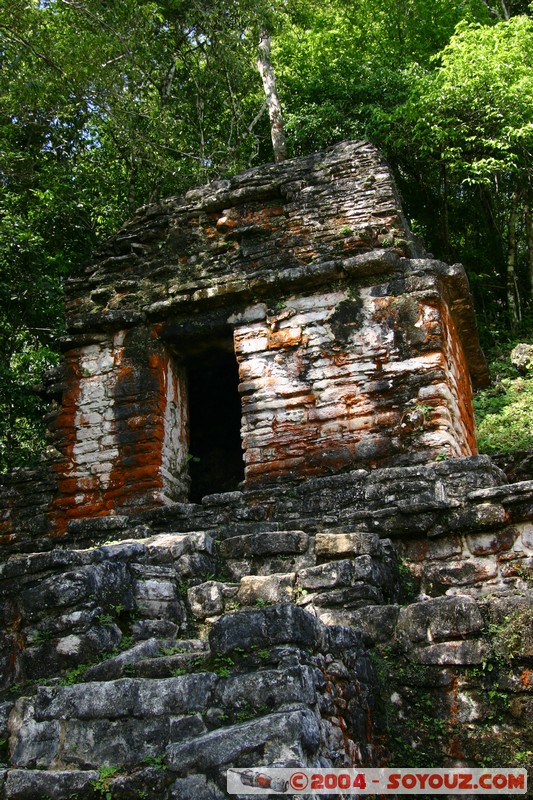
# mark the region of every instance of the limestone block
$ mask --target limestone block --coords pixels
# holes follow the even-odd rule
[[[255,572],[260,572],[259,568],[256,567],[251,558],[246,560],[242,559],[237,560],[232,559],[226,560],[224,565],[231,580],[238,583],[242,578]]]
[[[35,700],[35,719],[37,723],[64,719],[95,720],[123,719],[127,717],[144,718],[182,714],[202,710],[208,706],[217,677],[212,673],[200,673],[171,678],[149,680],[126,678],[113,681],[77,684],[66,687],[39,687]]]
[[[167,619],[156,619],[154,620],[136,620],[132,622],[131,634],[134,641],[145,640],[154,637],[162,639],[169,638],[175,638],[179,629],[177,624]]]
[[[511,362],[520,370],[525,374],[529,371],[533,370],[533,345],[524,343],[518,343],[511,353]]]
[[[249,705],[256,709],[266,706],[271,710],[288,703],[302,703],[311,705],[316,702],[315,677],[314,671],[309,666],[296,666],[281,670],[263,670],[250,673],[231,676],[225,680],[218,683],[215,692],[215,702],[227,708],[232,709],[242,708]]]
[[[460,560],[447,564],[443,562],[433,563],[429,565],[425,571],[425,575],[428,580],[446,587],[464,586],[468,586],[490,580],[496,577],[498,572],[498,565],[496,561],[488,557],[483,558],[473,558],[466,560]]]
[[[384,601],[383,593],[380,588],[366,582],[355,581],[352,585],[348,587],[304,593],[298,601],[299,604],[306,607],[311,606],[322,607],[334,609],[339,606],[347,609],[351,609],[374,604],[382,604]]]
[[[106,625],[95,625],[82,633],[63,636],[57,640],[53,639],[42,644],[24,648],[20,654],[20,668],[24,676],[28,679],[37,678],[54,675],[64,669],[69,669],[79,664],[95,659],[119,645],[122,635],[117,625],[113,624]]]
[[[119,767],[132,767],[137,765],[149,756],[160,756],[162,748],[169,742],[170,722],[168,716],[142,719],[126,718],[118,720],[86,720],[70,719],[64,724],[60,755],[62,763],[86,768],[96,768],[103,764],[115,765]]]
[[[446,523],[450,531],[465,532],[487,530],[504,527],[508,521],[508,514],[503,506],[496,503],[481,503],[481,504],[447,512],[446,519]]]
[[[151,658],[156,658],[161,655],[164,648],[170,648],[175,646],[175,639],[159,639],[151,638],[143,641],[133,646],[116,656],[108,658],[103,661],[88,668],[83,674],[83,681],[108,681],[119,678],[123,675],[124,667],[128,665],[138,664],[140,661]]]
[[[220,554],[223,558],[238,559],[253,556],[257,557],[261,556],[303,553],[307,550],[309,538],[307,534],[302,531],[269,531],[268,533],[248,534],[233,537],[223,540],[220,544]]]
[[[194,552],[185,554],[176,560],[175,565],[176,574],[179,580],[199,577],[214,572],[215,564],[214,558],[209,553],[203,552]]]
[[[399,546],[400,554],[408,561],[420,563],[433,560],[450,560],[462,554],[463,547],[460,536],[454,535],[439,539],[427,540],[429,539],[406,541],[402,541]]]
[[[196,532],[184,534],[176,533],[165,533],[150,537],[145,543],[146,548],[152,563],[163,563],[166,559],[165,556],[168,552],[174,560],[187,553],[200,552],[204,552],[210,555],[214,554],[215,545],[212,536],[208,533],[204,531],[196,531]],[[163,560],[160,562],[158,558],[162,553]]]
[[[355,572],[354,561],[345,559],[317,566],[302,570],[299,574],[298,580],[301,587],[307,589],[331,588],[338,586],[348,586],[352,582]],[[362,574],[365,570],[362,567],[358,572]]]
[[[472,598],[465,596],[435,598],[421,602],[415,603],[400,610],[397,629],[398,635],[403,640],[407,639],[413,642],[440,642],[452,639],[459,639],[479,633],[484,626],[484,622],[478,605]]]
[[[328,625],[332,624],[349,625],[361,632],[366,645],[389,642],[393,639],[400,608],[394,605],[382,606],[376,605],[374,606],[365,606],[355,610],[340,609],[323,611],[318,615],[322,622]]]
[[[28,589],[21,595],[20,602],[27,620],[39,618],[44,612],[84,603],[94,603],[105,596],[107,603],[121,603],[126,606],[131,605],[131,599],[127,600],[131,587],[131,577],[125,564],[116,561],[89,565],[57,574],[43,580],[36,586]]]
[[[129,524],[128,517],[121,515],[112,515],[93,518],[86,518],[70,520],[67,528],[69,533],[73,534],[74,538],[83,537],[89,527],[91,536],[105,533],[112,534],[118,531],[127,529]],[[106,539],[112,538],[109,534]]]
[[[262,576],[246,576],[241,579],[237,595],[237,599],[239,603],[245,606],[252,606],[258,600],[268,603],[282,603],[292,600],[296,578],[296,573],[289,573],[287,574],[277,574]]]
[[[521,529],[521,533],[522,543],[524,547],[533,550],[533,524],[525,524]]]
[[[315,649],[325,636],[325,628],[316,618],[302,609],[292,604],[284,604],[262,609],[252,610],[224,616],[214,624],[209,634],[209,642],[213,653],[223,655],[231,652],[237,648],[267,647],[284,643],[288,643],[307,648]]]
[[[508,528],[501,531],[491,533],[467,535],[466,540],[469,551],[475,556],[479,556],[496,554],[511,549],[514,543],[518,533],[515,528]]]
[[[164,602],[173,601],[176,597],[176,587],[174,582],[167,581],[160,579],[153,578],[145,580],[137,580],[135,587],[135,596],[138,602],[144,600],[160,601]]]
[[[429,645],[425,647],[414,647],[406,651],[406,655],[411,660],[421,664],[434,665],[459,665],[459,666],[484,663],[491,657],[491,649],[484,640],[466,640],[464,641],[452,641]]]
[[[151,619],[166,618],[179,622],[183,618],[184,612],[182,604],[179,600],[176,574],[173,568],[160,566],[143,566],[134,566],[133,571],[138,576],[134,586],[134,600],[138,612]]]
[[[68,800],[77,794],[89,798],[93,796],[91,783],[98,780],[99,774],[97,770],[75,770],[53,771],[15,769],[8,771],[5,786],[5,797],[9,800],[36,800],[36,798],[48,798],[52,800]]]
[[[133,539],[128,539],[104,545],[98,548],[98,551],[104,559],[114,560],[118,560],[122,562],[136,561],[140,561],[144,559],[147,549],[144,543]]]
[[[287,712],[276,713],[248,722],[220,730],[216,730],[188,742],[170,745],[166,750],[168,767],[175,772],[186,772],[198,767],[204,770],[231,764],[244,755],[260,751],[265,762],[269,763],[282,757],[303,758],[306,753],[315,753],[320,743],[320,727],[316,716],[308,709],[304,707]]]
[[[33,701],[29,698],[21,698],[16,702],[9,719],[8,728],[10,739],[10,748],[11,762],[15,767],[43,769],[49,767],[58,754],[59,750],[59,742],[60,726],[57,720],[38,721],[35,719]]]
[[[216,581],[208,581],[188,589],[187,594],[187,598],[190,609],[194,617],[198,619],[203,619],[221,614],[224,609],[224,602],[226,598],[231,597],[236,594],[238,587]]]
[[[171,796],[172,800],[199,800],[200,797],[203,800],[224,800],[228,796],[203,775],[192,775],[185,778],[177,779],[171,788]]]
[[[205,716],[205,712],[201,713],[192,713],[182,716],[174,716],[170,718],[170,731],[169,736],[171,742],[178,742],[204,734],[207,730],[204,720]]]
[[[330,533],[317,533],[315,539],[315,553],[320,556],[346,556],[350,555],[354,556],[358,556],[366,554],[375,556],[380,552],[379,543],[379,537],[377,534],[362,532],[352,532],[348,533],[338,532],[332,532]]]
[[[8,734],[8,722],[9,716],[13,707],[14,703],[13,701],[8,701],[0,703],[0,739],[5,740]]]

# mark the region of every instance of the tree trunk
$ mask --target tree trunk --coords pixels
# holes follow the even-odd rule
[[[508,7],[506,4],[505,0],[500,0],[501,7],[502,9],[503,17],[505,21],[509,21],[511,17],[511,15]]]
[[[525,221],[527,242],[529,275],[530,297],[533,302],[533,218],[530,204],[528,203],[525,207]]]
[[[258,48],[257,67],[262,79],[270,120],[271,136],[275,162],[279,163],[287,158],[287,152],[281,104],[277,92],[275,75],[271,59],[270,36],[267,30],[262,32]]]
[[[517,227],[519,214],[518,211],[518,193],[513,191],[511,211],[509,218],[509,243],[507,259],[507,301],[511,324],[514,325],[521,319],[521,309],[516,272],[517,248]]]
[[[449,204],[448,183],[446,165],[442,160],[441,163],[441,179],[442,201],[442,224],[444,252],[446,259],[450,262],[450,247],[449,224]]]

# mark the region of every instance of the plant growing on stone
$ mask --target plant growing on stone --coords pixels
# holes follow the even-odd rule
[[[147,766],[156,769],[163,770],[167,769],[165,762],[165,755],[159,756],[148,755],[143,759],[143,763]]]
[[[233,658],[229,656],[218,656],[213,660],[212,671],[221,677],[228,677],[231,673],[231,668],[236,664]]]
[[[528,609],[517,610],[510,614],[506,615],[502,623],[498,624],[493,623],[488,625],[487,632],[491,642],[496,660],[501,666],[507,664],[519,656],[521,647],[523,642],[527,641],[531,634],[532,623],[530,613]]]
[[[255,710],[250,706],[246,706],[240,711],[236,714],[236,719],[238,723],[242,723],[250,720],[255,718],[256,714]]]
[[[69,686],[74,684],[80,681],[85,671],[93,664],[89,663],[84,663],[77,666],[68,672],[64,677],[60,679],[59,684],[61,686]]]
[[[308,590],[303,588],[299,585],[298,584],[295,586],[294,593],[294,599],[296,603],[306,597],[308,593]]]
[[[100,624],[105,625],[110,625],[114,623],[114,617],[109,613],[102,613],[98,615],[97,620]]]
[[[527,750],[521,751],[516,752],[515,757],[515,763],[519,766],[525,767],[533,762],[533,750]]]
[[[119,768],[115,766],[100,766],[98,772],[99,772],[99,776],[97,780],[91,782],[92,788],[106,800],[112,800],[112,793],[109,789],[112,778],[119,772]]]
[[[50,631],[43,631],[41,630],[36,632],[35,636],[33,638],[33,643],[38,644],[43,644],[49,641],[54,638],[54,632]]]
[[[532,413],[533,377],[515,377],[504,377],[498,384],[476,394],[474,401],[476,413],[479,447],[481,453],[495,453],[501,451],[510,452],[530,449],[533,445],[533,418]]]
[[[226,667],[222,667],[217,670],[217,674],[221,677],[225,678],[229,677],[231,673],[230,669]]]
[[[400,583],[399,590],[399,600],[402,605],[407,605],[415,600],[417,594],[417,590],[414,577],[410,570],[404,562],[400,560],[398,564],[398,570]]]

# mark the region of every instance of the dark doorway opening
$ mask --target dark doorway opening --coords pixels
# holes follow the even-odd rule
[[[190,497],[191,502],[199,502],[205,495],[236,490],[244,477],[244,465],[241,438],[241,404],[238,389],[238,368],[231,340],[226,346],[212,346],[189,355],[186,362],[188,383],[189,431],[189,472],[191,480]]]

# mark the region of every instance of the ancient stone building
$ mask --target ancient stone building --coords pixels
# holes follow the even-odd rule
[[[464,271],[416,254],[388,168],[372,146],[359,142],[341,144],[320,155],[263,168],[145,208],[103,246],[82,275],[70,281],[67,304],[68,338],[64,341],[66,372],[60,406],[51,424],[54,445],[63,457],[57,463],[58,493],[54,503],[54,526],[61,528],[68,519],[191,499],[218,492],[336,473],[352,468],[416,464],[429,459],[473,455],[476,449],[471,400],[472,387],[486,378]]]
[[[266,166],[143,209],[108,242],[68,288],[64,365],[48,379],[50,444],[40,469],[15,471],[0,481],[0,797],[17,800],[112,797],[116,800],[222,800],[228,768],[274,765],[329,766],[530,766],[533,677],[531,568],[533,552],[533,480],[511,483],[487,456],[477,456],[471,390],[488,380],[464,270],[431,259],[412,241],[388,167],[370,144],[351,141],[306,158]]]

